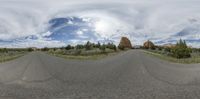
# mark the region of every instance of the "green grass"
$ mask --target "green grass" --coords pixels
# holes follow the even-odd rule
[[[19,53],[21,54],[8,55],[0,55],[0,63],[7,62],[5,61],[10,61],[25,55],[25,53]]]
[[[188,64],[200,63],[200,55],[196,56],[192,56],[191,58],[179,59],[175,58],[165,55],[154,52],[149,51],[145,50],[144,51],[145,53],[149,55],[154,56],[163,60],[165,60],[171,62],[177,63]]]
[[[98,52],[98,54],[86,55],[67,55],[52,53],[47,53],[54,56],[63,58],[67,59],[80,60],[95,60],[102,59],[109,56],[113,56],[123,51],[115,51],[117,52],[103,53],[99,54]]]

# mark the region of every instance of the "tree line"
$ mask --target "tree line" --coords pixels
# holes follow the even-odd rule
[[[75,50],[79,50],[83,49],[88,50],[99,49],[103,51],[107,50],[106,49],[106,48],[111,49],[115,51],[117,51],[117,49],[116,45],[112,43],[102,44],[100,42],[96,43],[93,43],[89,41],[88,41],[84,44],[78,44],[74,46],[69,44],[70,45],[64,46],[66,47],[54,48],[50,48],[46,47],[41,49],[43,51],[47,51],[51,49],[56,50],[56,49],[69,50],[73,50],[71,49]]]
[[[163,53],[161,54],[163,54],[174,57],[178,59],[185,58],[189,58],[191,57],[191,53],[194,52],[200,52],[200,49],[196,48],[192,48],[188,47],[188,46],[185,40],[180,39],[180,41],[179,39],[175,45],[170,47],[156,46],[152,44],[150,44],[152,45],[148,48],[143,47],[146,49],[156,50],[160,50],[161,51],[162,49]]]

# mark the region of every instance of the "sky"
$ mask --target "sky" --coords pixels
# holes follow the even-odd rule
[[[119,0],[121,1],[113,0],[0,0],[0,47],[58,47],[65,46],[69,44],[74,45],[78,44],[82,44],[88,41],[105,43],[110,42],[117,44],[119,43],[121,37],[124,36],[128,37],[131,41],[133,45],[142,45],[146,40],[150,40],[159,45],[171,43],[174,44],[177,40],[182,39],[186,40],[189,46],[200,47],[200,0]]]

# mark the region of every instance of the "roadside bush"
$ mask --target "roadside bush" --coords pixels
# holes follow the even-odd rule
[[[117,47],[121,50],[125,50],[125,47],[123,46],[119,46]]]
[[[80,55],[81,54],[81,50],[76,50],[74,53],[74,55]]]
[[[50,49],[46,47],[45,47],[40,50],[44,51],[48,51]]]
[[[116,45],[115,45],[112,43],[108,43],[106,46],[106,47],[115,51],[117,50]]]
[[[84,45],[81,45],[79,44],[74,47],[77,49],[83,49],[84,47]]]
[[[8,53],[8,49],[6,48],[2,48],[1,50],[0,48],[0,52],[4,53]]]
[[[155,47],[157,51],[162,51],[162,47],[158,46]]]
[[[28,51],[31,52],[34,50],[32,48],[28,48]]]
[[[95,48],[100,48],[101,46],[100,42],[98,42],[95,46]]]
[[[164,52],[168,52],[166,53],[170,52],[169,53],[171,52],[171,48],[167,47],[168,48],[164,48]]]
[[[72,46],[70,45],[68,45],[64,48],[67,50],[73,49],[72,48]]]
[[[92,50],[93,45],[92,47],[92,45],[93,44],[88,41],[85,45],[85,49],[88,50]]]
[[[104,44],[100,46],[100,50],[104,53],[106,52],[106,45]]]
[[[187,47],[187,46],[186,42],[180,39],[179,43],[178,41],[175,47],[173,48],[172,49],[172,53],[173,55],[172,56],[179,59],[182,58],[187,58],[191,57],[191,49]]]
[[[174,48],[172,52],[174,57],[179,58],[177,59],[183,58],[187,58],[191,57],[190,52],[191,51],[187,48],[183,49],[185,48]]]

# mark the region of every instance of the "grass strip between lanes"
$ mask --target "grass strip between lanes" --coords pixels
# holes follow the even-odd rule
[[[66,59],[81,60],[97,60],[102,59],[109,56],[113,56],[116,55],[122,51],[119,51],[115,52],[102,54],[88,55],[69,55],[55,54],[48,53],[46,54],[52,55],[58,57],[60,57]]]

